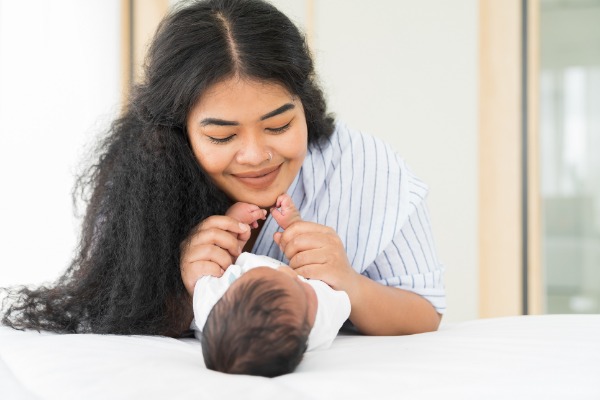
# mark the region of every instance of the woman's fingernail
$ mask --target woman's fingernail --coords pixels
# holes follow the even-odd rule
[[[239,224],[240,229],[242,232],[246,232],[248,230],[248,226],[246,224],[240,223]]]

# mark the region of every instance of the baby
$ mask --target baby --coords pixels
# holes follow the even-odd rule
[[[207,368],[227,373],[258,375],[272,377],[292,372],[300,362],[304,352],[329,347],[350,313],[350,302],[346,293],[334,290],[322,281],[305,279],[283,263],[269,257],[243,253],[237,259],[235,264],[228,267],[222,277],[204,276],[196,283],[193,297],[194,313],[197,335],[202,342],[203,354]],[[272,214],[283,229],[300,220],[300,216],[289,196],[285,194],[278,198]],[[265,217],[266,212],[255,213],[258,207],[243,203],[235,203],[226,214],[253,227],[257,227],[256,220]]]

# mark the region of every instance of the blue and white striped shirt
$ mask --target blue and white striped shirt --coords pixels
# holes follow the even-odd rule
[[[439,313],[444,313],[446,306],[443,278],[444,266],[438,261],[425,200],[428,190],[427,186],[414,175],[391,147],[375,137],[351,130],[339,122],[333,134],[325,144],[310,146],[301,169],[288,190],[303,219],[331,227],[337,232],[343,243],[352,267],[358,272],[384,285],[397,287],[417,293],[430,301]],[[251,252],[266,255],[284,262],[288,261],[272,238],[276,230],[281,230],[274,219],[269,215]]]

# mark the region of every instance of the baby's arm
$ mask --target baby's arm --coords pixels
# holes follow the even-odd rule
[[[271,213],[276,221],[283,229],[287,229],[289,226],[295,222],[302,221],[299,211],[296,208],[290,196],[284,193],[277,198],[276,202],[275,207],[271,208]]]

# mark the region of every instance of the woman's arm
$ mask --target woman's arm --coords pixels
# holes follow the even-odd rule
[[[356,273],[354,282],[347,292],[351,300],[351,308],[350,320],[361,333],[371,335],[402,335],[436,331],[442,318],[428,301],[419,295],[399,288],[382,285],[362,275]]]
[[[335,231],[329,227],[314,223],[302,221],[293,224],[282,233],[276,233],[274,238],[290,261],[290,266],[304,277],[322,280],[337,290],[344,290],[349,295],[352,307],[350,319],[361,333],[373,335],[398,335],[419,333],[437,330],[441,318],[429,301],[417,294],[395,287],[385,286],[358,273],[350,266],[342,242]]]

